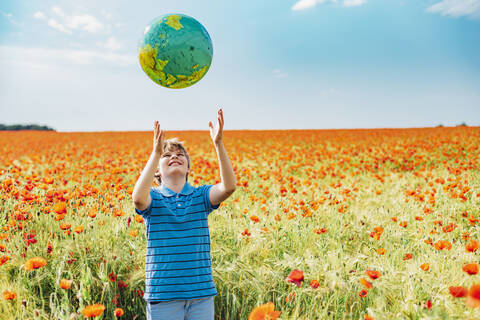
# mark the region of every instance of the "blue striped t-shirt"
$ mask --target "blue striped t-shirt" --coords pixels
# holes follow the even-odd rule
[[[147,301],[189,300],[212,296],[217,294],[212,275],[210,249],[210,239],[208,225],[208,214],[220,205],[212,206],[209,197],[209,191],[212,185],[205,185],[195,188],[186,182],[182,190],[177,194],[163,184],[158,188],[151,188],[150,193],[152,201],[149,207],[142,211],[135,208],[135,212],[143,216],[146,227],[147,243],[145,285],[145,290],[143,298]]]

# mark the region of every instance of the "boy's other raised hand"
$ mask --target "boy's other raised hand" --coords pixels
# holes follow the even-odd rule
[[[219,144],[222,140],[223,127],[224,123],[223,113],[222,109],[218,109],[218,125],[215,129],[211,121],[209,122],[210,132],[211,137],[214,144]]]
[[[158,120],[154,121],[154,128],[153,147],[153,151],[158,154],[161,155],[163,154],[163,146],[164,142],[165,132],[164,130],[160,130],[160,125],[158,121],[156,121]]]

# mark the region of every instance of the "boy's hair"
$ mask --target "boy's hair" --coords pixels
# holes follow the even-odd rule
[[[189,169],[190,167],[190,158],[183,144],[183,142],[178,140],[178,138],[170,138],[172,139],[165,140],[163,144],[163,152],[170,150],[170,151],[179,150],[184,152],[187,159],[187,164]],[[161,183],[161,176],[159,175],[155,175],[156,180],[160,185]],[[186,177],[186,181],[188,181],[188,173],[187,171]]]

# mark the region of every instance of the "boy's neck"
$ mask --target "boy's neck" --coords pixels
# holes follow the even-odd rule
[[[173,179],[163,181],[163,178],[162,180],[162,184],[163,184],[168,188],[176,193],[178,193],[182,190],[186,183],[185,179],[183,178],[179,180],[171,180]]]

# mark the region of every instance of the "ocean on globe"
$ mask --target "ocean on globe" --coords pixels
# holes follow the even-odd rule
[[[207,31],[198,21],[193,18],[183,14],[166,14],[155,19],[145,28],[143,40],[141,40],[138,48],[140,64],[145,73],[156,83],[164,87],[176,89],[185,88],[191,86],[200,80],[206,74],[210,67],[213,54],[213,46],[209,35]]]

